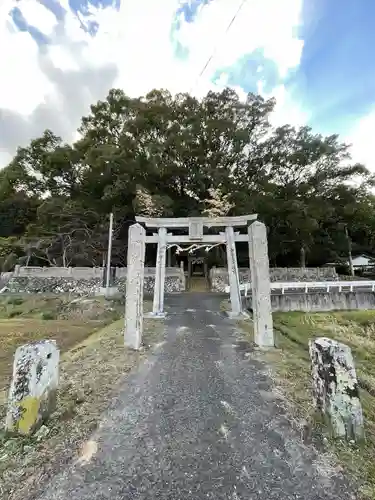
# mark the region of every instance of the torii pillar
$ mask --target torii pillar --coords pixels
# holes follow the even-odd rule
[[[233,227],[229,226],[225,229],[226,240],[227,260],[228,274],[230,290],[231,312],[228,314],[232,317],[237,317],[241,316],[242,310],[242,302],[240,290],[239,275],[237,260],[235,238],[234,231]]]
[[[158,231],[158,238],[157,257],[156,264],[155,285],[153,301],[153,307],[152,316],[161,318],[165,316],[164,309],[164,295],[166,267],[166,258],[167,236],[167,228],[161,227]]]

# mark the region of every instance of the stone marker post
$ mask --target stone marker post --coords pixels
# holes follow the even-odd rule
[[[230,293],[231,307],[232,311],[230,313],[232,317],[240,316],[242,311],[242,303],[240,289],[239,276],[236,251],[234,231],[233,227],[227,226],[225,231],[226,237],[227,259],[228,273],[230,289]]]
[[[362,409],[359,397],[358,386],[352,353],[348,346],[328,338],[318,338],[309,342],[309,349],[312,366],[312,379],[314,403],[316,407],[324,416],[329,418],[331,428],[335,436],[357,441],[364,438],[364,425]]]
[[[156,267],[155,282],[153,302],[153,315],[161,317],[164,316],[164,298],[165,276],[166,257],[167,235],[167,228],[161,227],[158,232],[158,239],[157,256]]]
[[[248,227],[249,241],[249,254],[252,292],[252,302],[254,329],[254,341],[260,347],[274,347],[273,319],[272,318],[271,297],[268,250],[267,237],[267,230],[265,225],[259,221],[255,221]]]
[[[13,376],[9,395],[8,408],[6,419],[6,428],[7,432],[29,435],[36,431],[55,409],[59,372],[59,352],[55,341],[46,340],[21,346],[16,350],[13,367]]]
[[[129,229],[128,242],[127,265],[126,299],[125,314],[125,334],[124,339],[125,345],[137,350],[140,348],[142,340],[143,322],[143,296],[144,274],[144,266],[146,242],[146,231],[139,223],[132,225]]]

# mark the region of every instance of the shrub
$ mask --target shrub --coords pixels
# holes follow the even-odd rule
[[[13,310],[8,313],[8,318],[13,318],[21,315],[22,313],[22,311],[20,310]]]
[[[9,297],[7,300],[7,304],[10,305],[22,305],[24,301],[25,300],[21,297]]]
[[[43,313],[42,311],[41,318],[44,320],[52,320],[56,319],[54,313],[53,313],[49,311],[44,311]]]

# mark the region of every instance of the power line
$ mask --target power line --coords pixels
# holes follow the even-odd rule
[[[190,89],[189,93],[191,93],[197,84],[197,83],[204,73],[210,63],[216,54],[218,49],[218,45],[217,44],[212,53],[206,62],[195,82],[194,84]],[[224,37],[226,36],[237,17],[247,0],[242,0],[238,8],[230,22],[227,27],[223,35]]]

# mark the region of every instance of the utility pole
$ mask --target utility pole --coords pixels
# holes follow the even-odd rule
[[[108,239],[107,264],[106,275],[106,292],[108,292],[109,285],[110,281],[111,261],[112,242],[113,232],[113,213],[110,213],[109,236]]]
[[[352,257],[352,248],[351,239],[349,235],[347,225],[345,225],[345,233],[347,241],[348,249],[349,264],[350,272],[351,276],[355,276]]]

